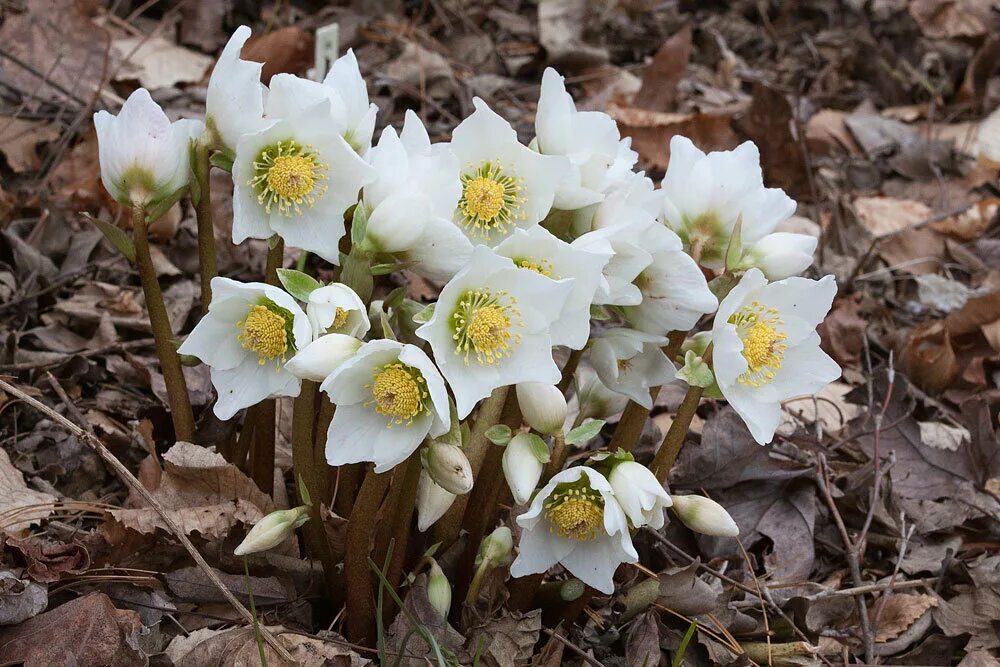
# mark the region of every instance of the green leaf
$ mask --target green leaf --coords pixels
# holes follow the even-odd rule
[[[413,321],[418,324],[423,324],[429,321],[433,316],[435,309],[436,303],[431,303],[413,316]]]
[[[542,438],[533,433],[528,433],[529,447],[532,454],[540,463],[548,463],[550,460],[550,452],[548,446]]]
[[[610,319],[611,315],[604,307],[600,305],[592,304],[590,307],[590,317],[595,320],[602,321]]]
[[[342,266],[341,281],[356,292],[363,302],[367,303],[371,298],[374,282],[369,267],[368,257],[359,253],[353,252],[345,258]]]
[[[462,422],[458,419],[456,403],[449,397],[450,430],[442,436],[436,439],[437,441],[461,447],[463,446],[462,431]]]
[[[92,216],[85,212],[81,214],[93,223],[125,258],[131,263],[135,263],[135,248],[132,238],[123,230],[111,223]]]
[[[494,444],[501,445],[506,445],[512,438],[512,432],[509,426],[502,424],[498,424],[486,430],[485,435],[488,440]]]
[[[566,433],[565,442],[570,445],[584,444],[596,436],[606,423],[604,420],[590,420]]]
[[[368,216],[367,210],[363,202],[359,202],[355,206],[352,219],[351,232],[351,237],[352,245],[356,247],[361,246],[365,239],[366,235]]]
[[[471,428],[468,421],[461,422],[461,447],[467,447],[471,439]]]
[[[387,314],[384,311],[380,313],[380,318],[384,339],[395,341],[397,340],[395,333],[393,330]]]
[[[147,224],[151,224],[164,215],[174,204],[178,202],[181,198],[188,190],[188,185],[186,184],[165,197],[147,206],[146,211],[146,220]]]
[[[397,264],[395,263],[382,263],[378,264],[371,265],[371,275],[375,276],[384,275],[388,275],[396,270]]]
[[[402,304],[405,297],[405,287],[398,287],[390,292],[384,299],[383,303],[386,308],[391,308],[396,309]]]
[[[738,264],[742,257],[743,251],[741,233],[742,235],[742,215],[740,215],[736,222],[729,240],[729,244],[726,251],[725,264],[727,271],[732,271]]]
[[[300,301],[307,302],[311,292],[323,286],[322,284],[312,277],[298,270],[292,269],[278,268],[277,273],[280,282],[287,292]]]
[[[715,384],[715,378],[713,372],[708,363],[700,356],[692,350],[688,350],[685,354],[684,365],[676,374],[678,378],[683,380],[689,385],[703,388],[707,388]]]
[[[303,504],[312,506],[311,500],[309,492],[304,480],[300,474],[298,477],[299,494]]]
[[[233,165],[235,158],[235,154],[228,151],[220,151],[213,152],[210,158],[210,162],[215,166],[229,173],[232,173]]]
[[[721,302],[738,283],[738,278],[731,273],[727,272],[717,276],[709,281],[708,286],[710,290],[717,298]]]

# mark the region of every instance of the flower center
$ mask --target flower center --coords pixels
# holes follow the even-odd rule
[[[456,342],[456,354],[464,353],[467,364],[470,351],[475,352],[478,363],[485,365],[498,364],[502,358],[510,355],[512,346],[520,343],[522,337],[513,330],[524,325],[520,320],[521,312],[515,307],[516,299],[510,296],[504,291],[493,292],[487,289],[466,292],[459,302],[458,307],[452,316],[454,331],[453,338]]]
[[[272,359],[283,359],[289,347],[286,326],[286,319],[280,314],[264,305],[256,305],[250,309],[245,319],[237,324],[242,330],[238,337],[243,347],[257,354],[261,365]]]
[[[743,346],[742,353],[748,364],[748,370],[738,378],[740,383],[753,387],[759,387],[773,380],[777,372],[781,367],[787,346],[784,342],[788,336],[778,328],[784,324],[777,309],[764,307],[760,302],[754,301],[730,318],[730,323],[735,324]]]
[[[348,318],[348,311],[338,306],[336,309],[334,318],[330,328],[334,329],[338,329],[343,326],[346,322]]]
[[[523,188],[523,179],[505,173],[499,164],[487,160],[480,167],[462,175],[461,179],[463,188],[458,207],[461,218],[460,222],[471,231],[486,235],[494,231],[505,232],[526,215],[521,210],[525,200],[521,195]]]
[[[257,193],[258,202],[268,214],[275,206],[279,214],[289,216],[293,213],[301,213],[302,206],[311,207],[326,192],[327,166],[313,149],[288,140],[264,148],[253,165],[254,174],[248,183]]]
[[[547,277],[558,279],[558,276],[553,276],[554,268],[552,262],[544,258],[537,260],[532,257],[517,258],[513,261],[517,267],[533,271]]]
[[[425,410],[425,402],[428,395],[426,391],[424,378],[419,371],[399,363],[390,363],[383,367],[374,376],[372,384],[365,386],[371,391],[372,399],[366,405],[374,404],[377,412],[390,418],[388,426],[405,422],[409,423]]]
[[[551,525],[549,530],[556,533],[561,537],[569,538],[581,541],[593,540],[603,525],[604,503],[601,494],[593,489],[587,484],[576,482],[560,490],[561,484],[544,503],[546,517]]]

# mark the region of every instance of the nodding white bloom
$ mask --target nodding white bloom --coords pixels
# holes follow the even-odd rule
[[[664,524],[664,509],[672,505],[671,497],[649,469],[634,461],[624,461],[615,465],[608,477],[609,482],[613,489],[617,500],[634,527],[638,528],[647,525],[654,529],[660,529]]]
[[[435,441],[430,443],[426,451],[426,469],[432,480],[448,492],[458,495],[468,493],[472,488],[474,480],[470,462],[461,447],[453,444]]]
[[[140,87],[130,95],[116,117],[103,109],[94,114],[93,121],[97,132],[101,175],[103,185],[116,201],[123,204],[145,205],[164,199],[189,183],[190,175],[189,143],[204,131],[202,121],[186,119],[171,122],[146,89]]]
[[[543,74],[535,122],[537,147],[540,153],[547,155],[561,155],[568,158],[570,166],[565,178],[561,181],[555,195],[554,209],[574,210],[602,202],[606,191],[622,172],[631,169],[639,157],[630,148],[630,140],[622,141],[616,122],[605,113],[593,111],[579,112],[571,95],[566,91],[563,78],[553,68],[547,68]]]
[[[510,259],[498,256],[487,246],[476,246],[468,264],[445,285],[441,292],[430,320],[416,330],[416,335],[429,342],[441,371],[452,388],[459,418],[465,418],[479,400],[489,395],[495,388],[523,382],[558,383],[561,374],[552,357],[550,327],[560,312],[552,305],[565,303],[573,286],[570,280],[554,281],[534,272],[518,269]]]
[[[343,363],[354,356],[363,344],[362,340],[343,334],[331,333],[321,335],[296,353],[294,357],[285,364],[285,369],[297,377],[317,382],[322,382]]]
[[[639,330],[661,335],[673,330],[685,331],[693,327],[702,315],[714,312],[718,305],[717,299],[708,287],[704,274],[695,262],[683,249],[679,238],[670,230],[654,224],[646,228],[640,238],[640,244],[651,254],[651,264],[644,269],[633,282],[642,294],[642,300],[638,305],[626,306],[624,310],[627,319]]]
[[[596,470],[583,466],[575,466],[558,473],[536,494],[528,510],[517,518],[517,522],[523,529],[518,557],[511,566],[511,576],[518,577],[544,572],[557,563],[562,564],[569,572],[589,586],[609,595],[614,591],[613,575],[619,564],[637,562],[638,556],[630,537],[627,519],[607,479]]]
[[[568,410],[567,403],[562,391],[556,385],[541,383],[519,383],[515,389],[518,402],[524,421],[533,429],[545,435],[552,435],[562,430],[565,422]]]
[[[300,506],[292,509],[275,511],[265,516],[253,526],[244,539],[234,550],[234,556],[242,556],[253,553],[269,550],[279,545],[292,535],[296,529],[310,519],[310,508],[306,506]]]
[[[217,276],[211,280],[212,298],[208,312],[187,337],[178,350],[180,354],[195,356],[211,368],[211,380],[219,396],[213,410],[219,419],[228,420],[239,410],[254,405],[267,398],[283,396],[297,396],[300,390],[300,379],[284,368],[285,361],[312,341],[312,330],[305,314],[291,296],[279,288],[262,283],[243,283]]]
[[[328,333],[338,333],[360,338],[365,336],[371,327],[366,307],[358,295],[348,286],[341,283],[331,283],[310,292],[306,306],[306,312],[316,337]]]
[[[247,61],[240,59],[241,50],[251,35],[251,29],[246,25],[238,27],[227,43],[214,67],[207,90],[206,105],[206,124],[210,134],[214,132],[213,140],[229,151],[234,151],[241,135],[259,131],[266,124],[263,118],[264,108],[264,99],[266,88],[261,82],[262,63]]]
[[[551,210],[557,186],[568,170],[568,162],[565,157],[541,155],[518,142],[516,131],[481,99],[474,98],[475,111],[454,130],[450,146],[460,162],[462,192],[453,219],[473,242],[494,246],[519,227],[526,228],[539,223]]]
[[[451,220],[461,193],[458,160],[445,143],[432,146],[423,124],[412,111],[407,111],[402,134],[398,136],[392,127],[385,127],[377,145],[367,156],[376,173],[376,178],[364,188],[362,203],[367,213],[365,246],[372,251],[392,254],[398,261],[413,262],[412,270],[434,280],[446,281],[467,262],[472,252],[472,243]]]
[[[543,464],[536,455],[532,446],[532,436],[526,433],[521,433],[514,436],[506,446],[502,459],[502,466],[506,480],[516,503],[521,504],[525,503],[529,500],[536,489],[544,468]]]
[[[358,154],[365,155],[371,146],[378,108],[374,103],[370,103],[366,86],[352,48],[347,53],[336,60],[322,83],[300,78],[294,75],[281,73],[272,77],[270,84],[271,95],[267,99],[266,112],[269,117],[282,117],[295,116],[325,99],[330,103],[327,122]]]
[[[621,393],[613,391],[605,386],[593,369],[581,366],[575,377],[576,392],[570,402],[571,406],[574,402],[579,415],[575,420],[580,423],[587,418],[605,419],[622,412],[627,404],[629,398]]]
[[[385,472],[406,459],[428,436],[436,437],[448,432],[450,425],[449,404],[444,382],[431,361],[419,347],[390,340],[374,340],[363,345],[355,356],[341,365],[322,383],[321,388],[338,407],[327,433],[326,454],[328,463],[333,466],[364,461],[374,461],[376,473]]]
[[[725,509],[717,502],[709,498],[697,495],[671,495],[673,510],[684,525],[696,532],[712,536],[723,537],[736,537],[739,533],[739,527]]]
[[[356,203],[359,189],[374,178],[374,171],[343,138],[331,121],[331,102],[324,99],[303,110],[289,103],[291,114],[279,118],[259,132],[243,135],[238,142],[233,167],[234,195],[233,241],[238,244],[247,238],[267,239],[276,233],[289,245],[313,252],[332,263],[339,264],[339,242],[345,231],[343,216],[348,207]],[[298,88],[309,81],[295,79],[302,84],[273,86],[268,96],[267,107],[280,106],[290,98],[298,99]]]
[[[573,278],[573,287],[563,306],[558,318],[551,326],[550,331],[553,345],[564,345],[573,349],[583,349],[590,335],[590,307],[599,286],[606,282],[603,275],[603,269],[612,256],[611,248],[582,247],[564,242],[542,227],[537,225],[526,230],[517,230],[495,247],[495,251],[498,255],[510,258],[518,268],[535,272],[555,280]]]
[[[651,223],[627,222],[621,225],[603,228],[588,232],[574,241],[574,246],[596,252],[604,252],[610,250],[612,256],[603,269],[603,281],[595,292],[594,303],[612,305],[636,305],[642,302],[642,291],[633,283],[652,262],[652,256],[649,251],[641,246],[643,231],[649,227]]]
[[[727,252],[736,223],[740,220],[740,254],[773,232],[778,224],[792,216],[797,204],[780,189],[764,187],[758,148],[751,142],[745,142],[732,151],[704,153],[685,137],[678,135],[671,139],[669,164],[662,183],[662,221],[679,235],[688,251],[698,258],[701,265],[714,269],[724,269]]]
[[[447,512],[458,496],[449,492],[437,484],[430,476],[426,470],[422,468],[418,484],[416,497],[417,525],[419,531],[424,532]]]
[[[650,387],[666,384],[673,379],[676,369],[661,349],[667,342],[667,338],[625,328],[606,330],[592,340],[590,351],[591,362],[601,381],[607,388],[625,395],[648,410],[652,408],[652,400],[649,393]]]
[[[769,280],[779,280],[800,274],[811,265],[818,242],[817,237],[804,234],[781,232],[775,232],[764,237],[751,246],[746,252],[743,261],[743,266],[759,268]]]
[[[769,284],[760,270],[751,268],[723,301],[715,318],[712,331],[714,373],[721,392],[746,423],[756,442],[765,444],[771,441],[779,421],[781,402],[792,397],[815,393],[841,375],[841,368],[819,347],[820,338],[815,329],[829,310],[837,290],[834,277],[829,275],[818,281],[802,278],[790,278]]]

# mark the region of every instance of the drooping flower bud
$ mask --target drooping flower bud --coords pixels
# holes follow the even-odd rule
[[[234,551],[234,555],[239,556],[269,550],[280,544],[309,519],[309,507],[304,505],[288,510],[281,510],[270,513],[257,522]]]
[[[502,459],[502,465],[505,477],[515,500],[518,504],[524,504],[530,499],[537,486],[543,471],[543,463],[535,450],[537,446],[532,436],[526,433],[522,433],[513,437],[506,447]]]
[[[426,469],[432,480],[448,492],[458,495],[468,493],[473,487],[473,476],[470,463],[464,451],[456,445],[435,441],[428,446],[426,460]]]
[[[417,489],[416,503],[418,531],[424,532],[440,518],[444,515],[454,502],[457,496],[441,487],[431,479],[426,470],[422,469]]]
[[[429,570],[428,576],[427,591],[428,599],[433,607],[440,613],[442,617],[446,618],[450,610],[452,594],[451,586],[446,576],[436,562],[432,560]]]
[[[727,511],[718,503],[709,498],[697,495],[672,495],[673,509],[682,522],[693,531],[708,535],[723,537],[733,537],[739,534],[739,528]]]
[[[624,461],[615,465],[608,477],[616,498],[634,527],[648,525],[656,530],[664,525],[663,508],[671,506],[671,499],[653,473],[646,467],[634,461]]]
[[[760,269],[770,281],[774,281],[798,275],[812,264],[813,259],[818,240],[816,237],[804,234],[781,232],[776,232],[763,237],[748,250],[746,264]]]
[[[516,392],[519,405],[525,422],[535,430],[546,435],[552,435],[562,430],[567,416],[567,403],[563,394],[556,386],[542,383],[529,382],[516,385]]]
[[[490,566],[497,566],[507,561],[513,549],[513,541],[512,534],[509,528],[505,526],[499,526],[482,541],[475,563],[477,567],[486,564]]]
[[[322,382],[337,368],[343,363],[354,356],[363,343],[356,338],[342,334],[332,333],[321,336],[307,345],[285,364],[285,369],[300,379]]]

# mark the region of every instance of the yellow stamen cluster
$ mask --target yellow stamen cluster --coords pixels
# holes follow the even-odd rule
[[[553,275],[554,269],[552,262],[544,258],[536,260],[532,257],[519,258],[514,260],[515,265],[521,268],[533,271],[550,278],[558,279],[559,277]]]
[[[600,493],[591,488],[585,483],[581,484],[577,482],[562,489],[558,487],[544,503],[544,516],[550,523],[550,530],[562,537],[582,541],[594,540],[599,530],[603,530],[604,501]]]
[[[755,300],[730,318],[729,322],[735,325],[743,346],[742,353],[748,364],[748,370],[737,379],[740,383],[756,388],[768,383],[775,378],[777,372],[781,367],[787,346],[784,342],[788,337],[780,328],[784,323],[777,308],[767,307]]]
[[[334,319],[330,327],[332,329],[338,329],[343,326],[347,321],[349,312],[341,307],[337,307],[335,313]]]
[[[526,200],[522,195],[523,189],[523,179],[505,172],[498,160],[482,162],[477,168],[470,164],[468,171],[461,175],[462,192],[458,205],[460,223],[470,230],[487,237],[493,232],[505,233],[519,221],[524,219],[523,205]]]
[[[303,206],[311,207],[325,194],[328,166],[312,148],[287,140],[264,148],[253,163],[254,172],[248,183],[257,193],[258,202],[269,214],[275,206],[279,214],[286,216],[301,213]]]
[[[257,354],[259,358],[259,364],[263,365],[268,361],[275,359],[279,360],[279,367],[289,348],[285,317],[264,305],[256,305],[251,307],[245,319],[237,323],[237,327],[241,329],[241,333],[237,337],[243,347]]]
[[[463,354],[467,365],[470,352],[474,352],[480,365],[493,365],[499,363],[502,358],[510,356],[512,347],[521,342],[521,335],[513,330],[523,326],[520,319],[521,313],[516,307],[517,299],[503,291],[494,292],[488,289],[467,291],[462,297],[452,317],[453,338],[456,342],[455,354]]]
[[[390,417],[386,427],[408,423],[425,411],[428,395],[423,375],[416,369],[398,362],[388,364],[380,368],[373,376],[373,382],[364,387],[370,390],[373,399],[364,405],[374,405],[377,413]]]

